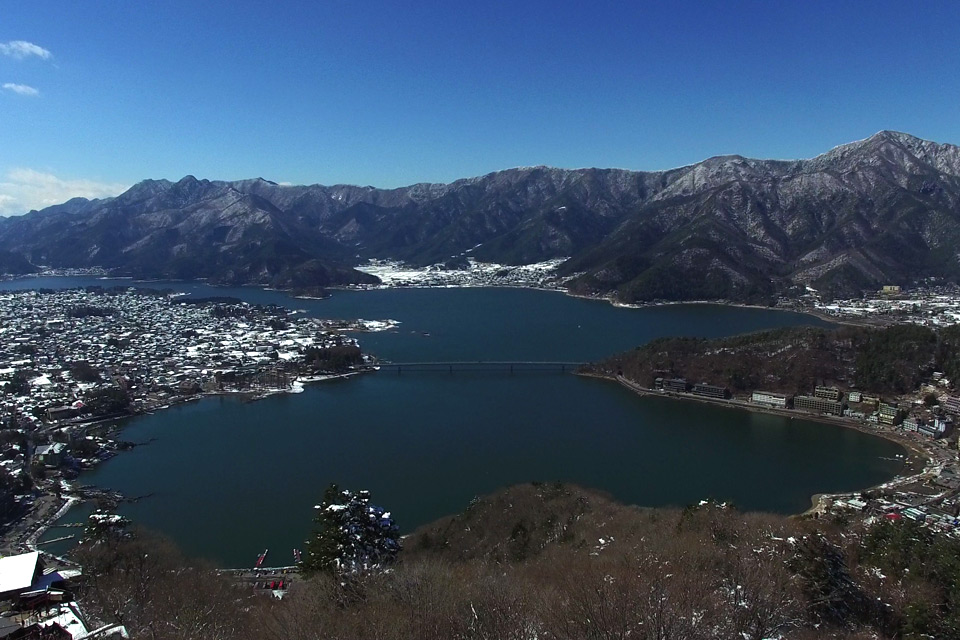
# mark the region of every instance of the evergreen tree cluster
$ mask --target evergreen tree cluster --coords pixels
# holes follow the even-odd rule
[[[92,305],[75,305],[66,310],[66,314],[69,318],[102,317],[106,317],[118,314],[118,309],[110,307],[104,307]]]
[[[315,531],[306,544],[302,567],[303,573],[357,574],[379,569],[393,561],[400,551],[399,530],[389,512],[378,506],[370,504],[370,495],[368,491],[341,490],[336,484],[331,484],[325,492],[322,503],[316,506]]]
[[[17,370],[13,375],[10,381],[4,388],[4,392],[17,396],[25,396],[30,394],[30,386],[31,372],[23,370]]]
[[[674,337],[660,338],[603,362],[588,366],[586,370],[607,373],[621,372],[627,378],[652,386],[657,377],[669,378],[683,377],[692,382],[704,381],[725,386],[738,393],[759,389],[789,393],[811,393],[815,384],[837,385],[844,389],[856,388],[870,393],[897,394],[911,392],[930,379],[934,371],[943,371],[951,381],[960,380],[960,328],[933,329],[909,324],[879,328],[873,327],[841,326],[833,328],[803,327],[784,328],[716,339]]]
[[[360,347],[353,345],[342,345],[330,347],[309,347],[305,353],[305,363],[309,366],[319,370],[326,371],[341,372],[346,371],[351,367],[361,364],[363,360]]]
[[[91,391],[84,395],[84,413],[96,416],[103,416],[119,414],[126,412],[131,402],[130,396],[128,392],[118,387],[109,387]]]
[[[88,517],[81,543],[95,544],[112,542],[112,543],[129,536],[128,529],[132,523],[128,518],[119,515],[106,512],[98,509]]]

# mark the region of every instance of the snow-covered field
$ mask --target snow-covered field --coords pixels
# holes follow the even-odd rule
[[[412,286],[421,287],[510,286],[558,286],[556,268],[568,258],[559,258],[527,265],[507,265],[480,262],[472,258],[468,258],[469,267],[461,269],[445,269],[439,264],[421,268],[413,268],[399,262],[384,260],[372,260],[367,264],[356,268],[361,271],[378,277],[382,282],[381,287]]]
[[[387,331],[396,328],[400,323],[400,321],[392,319],[380,320],[372,320],[358,319],[356,322],[364,331],[371,332]]]

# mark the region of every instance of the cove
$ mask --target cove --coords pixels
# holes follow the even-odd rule
[[[901,470],[902,447],[877,437],[832,425],[634,394],[613,383],[570,375],[526,373],[378,373],[308,386],[304,392],[245,404],[233,398],[209,398],[129,420],[123,438],[150,444],[121,455],[82,475],[79,482],[113,488],[129,496],[153,495],[120,511],[139,523],[168,535],[188,553],[227,566],[249,566],[264,548],[271,548],[270,564],[286,564],[308,534],[316,502],[329,482],[372,490],[375,501],[392,511],[405,533],[436,518],[463,510],[473,497],[516,482],[562,480],[604,490],[623,502],[647,506],[686,505],[707,497],[730,501],[743,509],[793,513],[806,509],[813,493],[855,490],[885,481]],[[328,300],[295,300],[278,291],[215,288],[193,283],[153,283],[201,295],[235,295],[252,302],[281,304],[316,316],[400,320],[398,331],[359,335],[365,350],[395,361],[464,360],[587,360],[603,357],[665,335],[720,336],[779,326],[825,323],[806,315],[711,305],[679,305],[630,310],[550,292],[515,289],[403,289],[336,293]],[[65,521],[82,521],[87,510],[75,509]],[[71,279],[42,279],[48,288]],[[60,537],[65,530],[52,529],[46,538]]]

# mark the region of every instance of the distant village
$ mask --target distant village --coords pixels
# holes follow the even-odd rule
[[[556,268],[568,258],[557,258],[538,263],[523,265],[508,265],[481,262],[472,257],[459,256],[446,264],[436,264],[421,268],[408,266],[398,261],[372,259],[356,269],[378,277],[382,282],[378,285],[363,285],[359,288],[426,287],[506,287],[561,288],[562,280],[556,276]]]
[[[799,298],[781,299],[778,306],[792,308],[843,321],[876,324],[896,324],[909,323],[932,327],[949,326],[960,322],[960,287],[953,285],[931,285],[907,289],[897,285],[887,285],[875,292],[856,299],[844,299],[823,301],[817,290],[808,286]]]

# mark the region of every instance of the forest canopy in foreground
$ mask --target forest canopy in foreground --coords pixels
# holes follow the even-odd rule
[[[121,620],[136,638],[354,639],[363,638],[530,638],[568,640],[587,638],[729,639],[898,638],[959,638],[960,543],[906,522],[853,523],[743,513],[711,502],[685,509],[643,509],[621,505],[599,493],[561,484],[525,484],[473,501],[465,512],[422,528],[406,539],[404,549],[391,569],[331,576],[324,573],[294,585],[282,601],[257,595],[181,558],[174,549],[141,536],[89,547],[81,556],[91,579],[82,603],[105,621]]]

